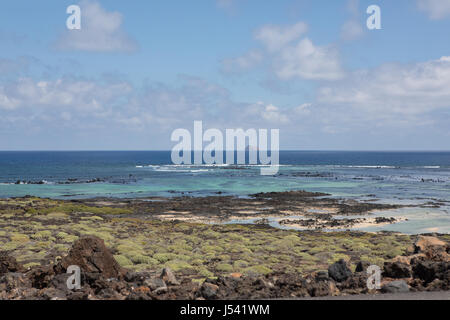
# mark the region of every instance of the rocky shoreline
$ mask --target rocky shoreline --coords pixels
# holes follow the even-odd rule
[[[248,198],[218,197],[197,198],[95,199],[69,201],[28,197],[0,200],[0,299],[259,299],[269,299],[374,293],[366,288],[367,266],[376,265],[383,269],[383,291],[390,292],[397,290],[448,290],[450,234],[430,234],[431,238],[406,235],[390,232],[368,233],[348,230],[324,232],[319,228],[300,230],[289,230],[271,227],[265,217],[284,214],[287,219],[301,212],[309,218],[325,222],[338,214],[352,219],[353,213],[372,220],[371,211],[398,207],[331,198],[326,195],[297,191],[282,193],[258,194]],[[67,271],[68,265],[79,265],[82,271],[82,289],[73,291],[66,288]],[[224,222],[237,217],[241,219],[256,217],[259,222],[254,224],[210,223],[214,221]],[[382,218],[377,223],[392,223],[391,218]]]
[[[245,276],[239,273],[234,273],[227,276],[211,277],[200,283],[173,273],[169,268],[164,268],[158,276],[143,272],[131,272],[120,266],[102,240],[93,236],[87,236],[76,241],[67,255],[57,263],[32,268],[24,273],[24,267],[6,252],[0,252],[0,299],[7,300],[15,299],[40,300],[78,300],[82,299],[97,300],[146,300],[179,299],[187,300],[244,299],[273,299],[301,297],[315,297],[366,294],[399,293],[423,291],[450,291],[450,244],[433,237],[419,236],[409,256],[399,256],[384,264],[382,284],[380,290],[368,289],[367,282],[368,275],[366,270],[370,263],[361,260],[357,265],[355,272],[351,271],[346,262],[342,259],[329,266],[327,271],[316,272],[303,276],[299,274],[273,273],[262,276]],[[66,271],[70,265],[78,265],[81,270],[81,288],[73,290],[67,288],[67,282],[70,275]]]
[[[253,222],[257,220],[272,218],[278,221],[284,221],[285,226],[289,225],[286,220],[295,217],[296,222],[292,226],[299,229],[351,229],[358,224],[374,225],[395,223],[406,220],[402,217],[376,218],[369,217],[373,212],[402,208],[408,205],[374,203],[373,201],[363,202],[350,199],[338,198],[332,198],[329,194],[300,191],[284,192],[259,193],[251,195],[247,198],[227,196],[190,197],[186,196],[181,197],[163,198],[156,197],[137,199],[122,199],[100,198],[81,200],[72,200],[73,203],[85,204],[91,206],[108,206],[114,208],[126,208],[132,210],[132,216],[141,219],[158,219],[166,221],[180,221],[198,223],[226,223],[234,221],[243,222]],[[336,219],[341,216],[348,216],[344,219]],[[360,216],[355,219],[351,216]],[[387,219],[382,222],[378,219]]]

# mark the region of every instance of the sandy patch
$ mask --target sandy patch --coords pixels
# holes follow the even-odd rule
[[[192,214],[192,212],[188,211],[177,211],[172,210],[164,212],[164,214],[173,215],[173,214],[176,215],[185,215]]]
[[[282,226],[296,229],[301,230],[312,230],[316,229],[331,230],[347,230],[360,229],[370,227],[380,227],[391,224],[394,224],[409,220],[405,217],[396,217],[396,222],[390,222],[376,223],[376,217],[371,218],[359,218],[353,219],[353,223],[350,223],[346,225],[334,226],[323,226],[322,224],[330,221],[327,221],[318,219],[316,222],[309,226],[305,226],[294,221],[291,223],[283,223]],[[283,219],[281,218],[276,220],[278,222]],[[296,219],[299,220],[308,220],[306,219]]]

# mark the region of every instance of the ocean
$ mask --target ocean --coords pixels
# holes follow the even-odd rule
[[[352,152],[330,151],[281,151],[279,173],[274,176],[262,176],[258,165],[221,165],[217,166],[199,165],[175,165],[171,163],[170,151],[136,151],[10,152],[0,152],[0,198],[30,195],[49,198],[68,199],[99,197],[122,197],[131,198],[153,196],[181,196],[233,195],[243,197],[260,192],[303,190],[329,193],[334,197],[343,197],[376,202],[421,205],[421,207],[399,209],[397,213],[408,217],[410,221],[383,227],[384,229],[405,232],[450,232],[450,152]]]

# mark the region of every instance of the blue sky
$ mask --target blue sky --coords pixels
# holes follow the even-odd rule
[[[170,133],[177,128],[192,129],[194,120],[202,120],[205,128],[279,128],[281,149],[372,150],[449,150],[450,132],[450,0],[344,0],[334,1],[320,0],[258,1],[254,0],[142,1],[32,1],[15,0],[0,5],[0,150],[88,150],[171,149]],[[73,3],[81,7],[82,29],[69,31],[66,27],[66,8]],[[368,30],[366,8],[375,3],[381,8],[382,30]]]

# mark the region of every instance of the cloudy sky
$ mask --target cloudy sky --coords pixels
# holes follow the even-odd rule
[[[169,140],[173,130],[179,128],[193,129],[193,120],[202,120],[205,128],[279,128],[281,149],[305,150],[450,150],[450,0],[285,0],[271,1],[249,0],[144,1],[44,0],[36,1],[16,0],[1,2],[0,20],[0,150],[169,150],[175,144]],[[366,27],[367,7],[373,4],[380,5],[382,30],[370,30]],[[81,8],[81,30],[68,30],[66,7],[77,3]]]

